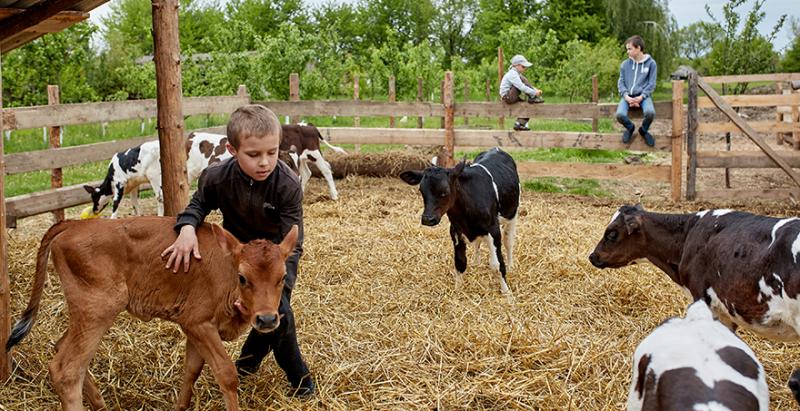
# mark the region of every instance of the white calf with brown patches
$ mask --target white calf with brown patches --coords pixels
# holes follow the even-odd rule
[[[702,410],[717,411],[767,411],[769,403],[769,392],[763,367],[749,347],[724,325],[715,320],[705,301],[698,301],[689,306],[685,318],[672,318],[660,325],[638,345],[633,358],[633,369],[627,407],[628,411]]]
[[[800,250],[800,219],[794,218],[781,219],[728,210],[710,210],[687,214],[661,214],[647,212],[639,206],[622,206],[605,231],[603,237],[589,258],[592,264],[600,268],[618,268],[643,258],[660,268],[695,300],[705,300],[718,320],[734,329],[740,325],[766,338],[783,341],[800,341],[800,267],[796,258]],[[796,372],[788,382],[796,400],[800,401],[800,373]]]
[[[313,162],[326,180],[329,187],[331,199],[338,200],[338,193],[334,181],[330,164],[324,158],[320,150],[320,141],[333,151],[342,154],[347,154],[345,150],[332,145],[325,141],[318,129],[314,125],[294,124],[288,125],[282,125],[282,136],[280,149],[291,152],[294,151],[293,159],[295,159],[301,180],[301,184],[304,191],[312,173],[308,165]]]

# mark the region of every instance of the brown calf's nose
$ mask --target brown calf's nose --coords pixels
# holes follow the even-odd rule
[[[265,330],[271,330],[277,327],[278,323],[278,316],[274,314],[265,314],[256,316],[256,321],[255,328],[260,331]]]

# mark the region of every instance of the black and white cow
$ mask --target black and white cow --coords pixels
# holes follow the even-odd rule
[[[800,269],[797,258],[800,254],[800,217],[775,218],[724,209],[709,210],[688,214],[663,214],[647,212],[640,206],[626,206],[620,208],[613,216],[600,241],[588,260],[598,268],[617,268],[630,264],[638,259],[646,259],[661,269],[694,300],[705,300],[719,320],[732,328],[741,326],[770,339],[785,341],[800,341]],[[800,401],[799,373],[795,372],[788,383],[796,398]]]
[[[342,154],[347,154],[345,150],[330,144],[324,139],[317,127],[309,124],[291,124],[287,125],[282,125],[282,139],[279,149],[296,153],[291,156],[295,161],[300,176],[302,188],[304,190],[312,174],[308,165],[310,161],[315,164],[328,183],[331,199],[338,200],[338,193],[334,182],[330,164],[324,158],[320,150],[320,141],[333,151]]]
[[[685,318],[672,318],[661,324],[638,345],[633,356],[632,376],[627,405],[627,411],[706,410],[749,411],[767,411],[769,404],[769,392],[763,367],[751,349],[729,329],[714,319],[711,311],[704,301],[700,300],[690,305]]]
[[[446,213],[450,221],[450,233],[455,251],[454,258],[456,271],[454,275],[457,287],[461,284],[463,272],[467,269],[466,242],[474,242],[476,262],[481,242],[485,242],[490,250],[490,266],[497,271],[502,293],[512,302],[513,298],[506,281],[507,268],[512,266],[520,197],[520,185],[515,163],[512,157],[497,147],[478,155],[473,163],[460,162],[453,169],[432,166],[420,171],[404,171],[399,176],[410,185],[419,184],[424,203],[421,224],[435,227]],[[501,244],[505,245],[507,261],[502,257]]]
[[[150,141],[124,151],[116,153],[111,159],[106,177],[102,183],[96,187],[85,184],[84,188],[91,196],[93,205],[92,210],[94,214],[100,213],[111,200],[112,212],[111,218],[117,218],[119,205],[124,194],[130,193],[135,215],[141,215],[138,203],[138,192],[140,184],[150,183],[157,200],[158,215],[164,215],[163,200],[161,185],[160,150],[159,141]],[[232,157],[226,148],[227,138],[223,135],[204,133],[191,133],[188,137],[185,144],[187,152],[187,172],[189,181],[195,180],[208,165]]]

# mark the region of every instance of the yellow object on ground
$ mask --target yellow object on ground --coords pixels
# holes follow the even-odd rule
[[[87,206],[89,207],[84,208],[81,213],[79,218],[82,219],[87,219],[96,218],[100,216],[100,213],[96,214],[93,211],[93,207],[91,206]]]

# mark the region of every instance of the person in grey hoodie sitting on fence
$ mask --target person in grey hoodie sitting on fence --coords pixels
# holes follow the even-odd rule
[[[630,144],[635,131],[635,127],[628,117],[629,107],[642,107],[644,119],[638,131],[644,139],[647,145],[652,147],[656,145],[654,138],[649,132],[649,128],[656,115],[652,95],[656,85],[657,71],[657,64],[650,55],[644,53],[644,41],[639,35],[635,35],[626,40],[625,45],[629,58],[622,62],[620,69],[620,74],[618,82],[618,88],[621,99],[616,112],[617,121],[625,127],[622,138],[624,144]]]
[[[526,69],[532,65],[523,55],[514,55],[511,60],[511,65],[508,71],[502,78],[499,91],[502,101],[508,104],[513,104],[523,100],[520,96],[522,92],[528,96],[527,101],[530,103],[543,103],[544,101],[541,96],[541,90],[535,88],[530,83],[523,75]],[[513,129],[519,131],[526,131],[531,129],[528,126],[529,118],[517,118]]]

